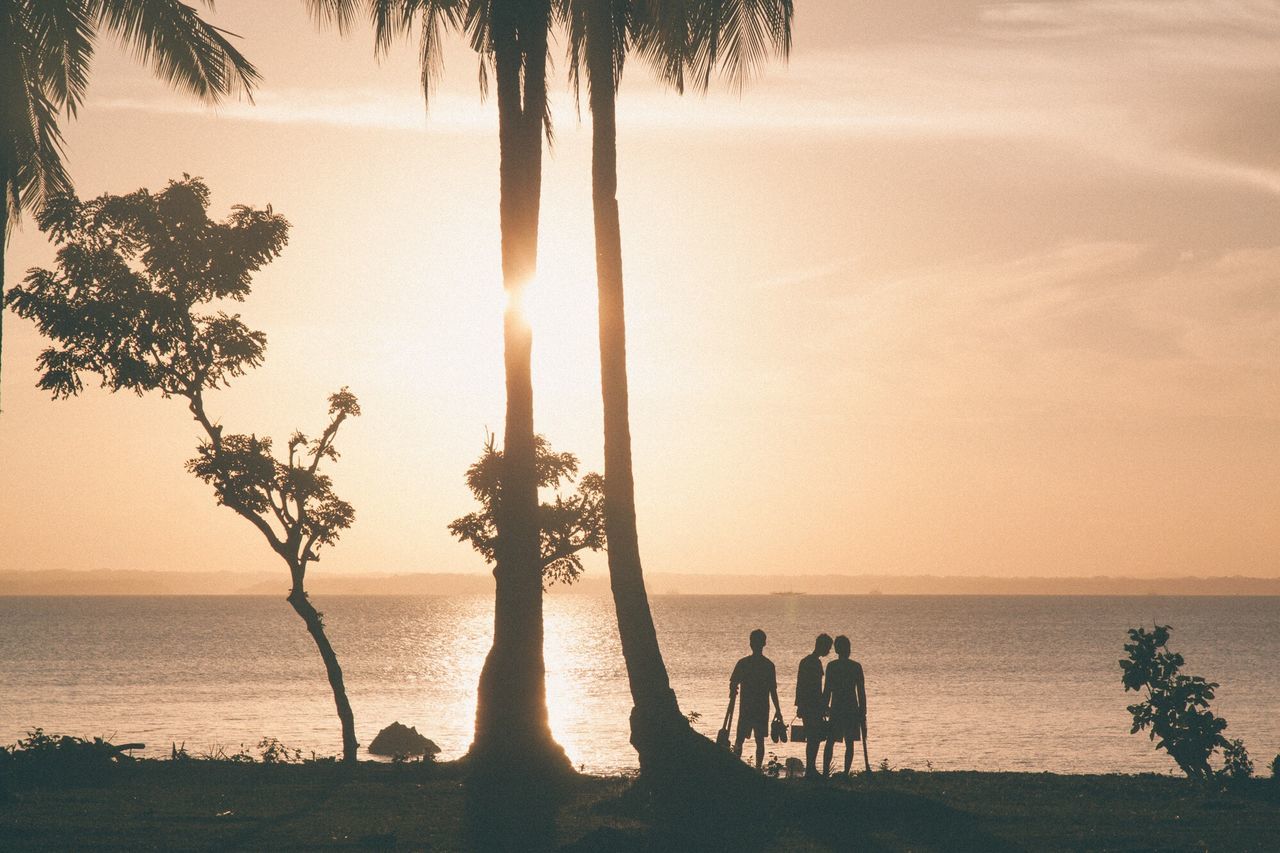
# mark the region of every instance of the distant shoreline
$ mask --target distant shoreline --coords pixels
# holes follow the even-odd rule
[[[1002,578],[986,576],[805,574],[799,575],[707,574],[651,572],[646,579],[650,595],[774,595],[781,602],[812,596],[1151,596],[1280,597],[1280,579],[1241,576],[1152,578],[1119,576]],[[282,596],[287,594],[288,580],[284,573],[105,570],[0,570],[0,597],[73,596],[189,596],[193,595]],[[398,573],[360,574],[315,572],[307,581],[311,594],[367,596],[492,594],[494,581],[488,573]],[[609,595],[608,577],[601,569],[572,587],[555,586],[550,595]]]

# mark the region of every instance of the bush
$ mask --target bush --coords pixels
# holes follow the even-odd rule
[[[1271,762],[1270,767],[1272,779],[1280,783],[1280,754],[1277,754]]]
[[[1148,729],[1157,749],[1164,749],[1191,779],[1206,779],[1213,775],[1208,762],[1216,749],[1231,746],[1222,734],[1228,723],[1213,713],[1209,706],[1218,685],[1201,677],[1181,674],[1184,657],[1167,649],[1171,627],[1157,625],[1151,633],[1140,627],[1128,631],[1131,642],[1123,645],[1128,657],[1119,661],[1125,691],[1146,691],[1146,700],[1127,707],[1133,718],[1132,734]]]
[[[111,768],[117,764],[131,759],[114,746],[101,738],[90,740],[64,735],[48,734],[38,728],[29,732],[27,737],[0,751],[0,774],[16,782],[52,786],[94,785],[104,783]]]
[[[1229,781],[1239,781],[1251,778],[1254,772],[1254,766],[1242,740],[1235,739],[1228,742],[1223,749],[1224,764],[1218,775]]]

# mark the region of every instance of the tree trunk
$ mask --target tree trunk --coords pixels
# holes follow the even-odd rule
[[[353,713],[345,689],[342,671],[334,651],[326,636],[321,615],[310,602],[300,584],[295,584],[287,600],[303,620],[319,651],[325,666],[332,691],[338,716],[341,722],[343,746],[343,763],[356,763],[358,746],[355,733]]]
[[[494,574],[496,582],[494,640],[482,670],[478,689],[475,736],[469,755],[478,770],[499,765],[504,772],[530,774],[570,770],[568,759],[551,736],[546,703],[541,570],[531,371],[532,333],[520,309],[521,295],[536,271],[543,121],[549,5],[545,1],[495,0],[492,14],[500,141],[500,207],[503,283],[509,299],[504,319],[504,358],[507,393],[501,488],[495,510],[498,538]]]
[[[3,319],[6,311],[5,296],[5,261],[7,253],[8,233],[8,206],[9,196],[8,179],[6,173],[0,168],[0,378],[2,378],[3,328]],[[0,396],[0,403],[2,403],[2,396]]]
[[[587,15],[588,66],[593,136],[592,180],[598,290],[599,331],[605,450],[605,510],[608,564],[621,641],[636,714],[649,717],[672,716],[682,719],[662,658],[646,592],[638,544],[630,438],[623,277],[618,206],[617,201],[615,92],[612,53],[612,11],[606,3],[589,4]]]
[[[754,807],[760,779],[728,752],[693,730],[680,710],[661,653],[645,587],[638,542],[630,439],[623,276],[617,190],[616,109],[611,11],[607,3],[591,3],[587,15],[588,66],[593,138],[592,180],[599,309],[599,329],[605,453],[605,506],[608,564],[620,638],[634,706],[631,715],[631,741],[639,757],[642,775],[669,804],[695,812],[709,807],[724,815],[739,814]]]

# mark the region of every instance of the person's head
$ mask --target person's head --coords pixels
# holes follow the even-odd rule
[[[844,635],[840,635],[835,638],[834,643],[835,650],[838,656],[843,659],[848,658],[851,652],[851,643],[848,637]]]
[[[831,652],[833,641],[829,634],[823,633],[816,638],[814,650],[819,657],[823,657]]]
[[[750,647],[754,653],[760,653],[766,645],[766,635],[764,631],[760,629],[754,629],[749,636],[749,641]]]

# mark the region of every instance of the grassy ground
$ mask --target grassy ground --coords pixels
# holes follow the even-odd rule
[[[880,772],[822,785],[783,781],[774,786],[773,802],[723,846],[735,849],[786,850],[1280,850],[1280,783],[1265,778],[1226,790],[1198,788],[1179,778],[1148,776],[1066,776],[1031,774]],[[275,766],[147,761],[117,768],[92,786],[15,786],[0,805],[0,850],[59,849],[328,849],[472,850],[487,819],[469,807],[464,784],[449,768],[363,764],[349,777],[333,765]],[[555,845],[574,850],[664,850],[714,847],[715,833],[695,841],[661,816],[624,778],[580,777],[563,794],[556,821]]]

